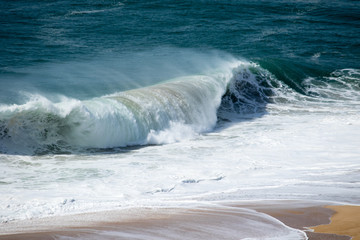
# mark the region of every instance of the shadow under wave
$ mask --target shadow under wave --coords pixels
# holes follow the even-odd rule
[[[229,83],[226,91],[222,98],[220,106],[217,111],[218,121],[217,128],[221,128],[226,126],[226,123],[233,123],[250,120],[261,117],[267,114],[267,105],[270,103],[274,103],[273,97],[277,95],[277,89],[282,87],[269,72],[261,68],[259,65],[251,64],[250,67],[245,68],[241,66],[234,70],[234,74],[233,77]]]
[[[265,70],[258,65],[253,63],[248,63],[240,65],[233,70],[233,75],[228,84],[225,92],[221,98],[221,102],[216,114],[217,118],[215,129],[225,128],[230,123],[235,123],[243,121],[247,121],[264,116],[268,113],[266,109],[267,105],[274,102],[272,98],[278,94],[278,89],[282,88],[281,84],[273,77],[271,73]],[[59,142],[55,144],[49,144],[36,148],[31,151],[13,151],[0,152],[1,153],[13,155],[36,155],[61,154],[103,154],[126,153],[146,147],[150,147],[155,144],[141,144],[129,146],[110,147],[106,148],[88,147],[71,146],[65,142]],[[0,141],[10,137],[4,123],[0,125]],[[43,122],[53,120],[54,116],[45,116]],[[51,136],[50,132],[45,131],[43,137]],[[57,117],[55,120],[60,121]]]

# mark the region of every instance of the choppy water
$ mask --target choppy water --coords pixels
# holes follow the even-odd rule
[[[325,200],[359,204],[360,144],[360,5],[359,1],[272,1],[121,1],[55,1],[0,1],[0,8],[0,194],[0,218],[2,222],[14,220],[108,209],[143,206],[172,206],[221,200],[290,199]]]

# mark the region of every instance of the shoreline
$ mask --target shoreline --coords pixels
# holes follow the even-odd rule
[[[311,227],[315,232],[322,233],[334,233],[340,235],[347,235],[352,237],[352,240],[360,240],[360,206],[352,205],[345,205],[341,206],[335,205],[330,205],[325,208],[330,209],[335,212],[334,213],[331,218],[331,223],[326,225],[324,224],[313,227]]]
[[[62,216],[19,221],[0,224],[0,240],[12,240],[27,239],[31,240],[64,239],[153,239],[222,239],[233,239],[240,236],[252,238],[273,237],[277,234],[284,234],[278,239],[306,239],[305,232],[309,240],[347,240],[352,238],[343,235],[330,224],[330,218],[348,219],[352,219],[356,222],[360,215],[352,216],[348,210],[349,205],[333,205],[333,203],[289,200],[265,200],[263,201],[246,201],[232,202],[204,205],[194,208],[137,208]],[[322,231],[320,226],[327,226],[328,231]],[[359,211],[360,206],[353,206]],[[360,230],[355,227],[355,232]],[[347,227],[345,222],[342,226]]]

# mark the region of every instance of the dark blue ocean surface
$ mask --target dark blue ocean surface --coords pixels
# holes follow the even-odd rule
[[[360,101],[360,2],[348,0],[322,1],[315,0],[229,1],[86,1],[2,1],[0,3],[0,141],[0,153],[37,152],[56,152],[73,146],[103,148],[152,143],[151,132],[174,128],[174,123],[187,124],[196,133],[211,131],[218,120],[228,121],[232,114],[265,114],[268,103],[281,103],[292,102],[302,106],[303,96],[309,101],[326,102],[340,100]],[[182,78],[176,83],[171,83],[160,86],[156,85],[175,78]],[[233,61],[238,62],[236,67],[231,65]],[[153,87],[141,90],[145,85]],[[18,150],[25,145],[27,150]]]
[[[215,50],[239,58],[244,58],[259,64],[295,90],[302,92],[301,83],[306,77],[324,77],[337,70],[349,68],[360,68],[360,1],[347,0],[321,1],[317,0],[219,1],[68,1],[11,1],[1,0],[0,5],[0,84],[0,103],[21,103],[20,92],[56,93],[72,97],[83,99],[154,83],[181,74],[164,66],[168,61],[181,69],[187,69],[191,72],[196,72],[189,55],[183,57],[182,52],[191,50],[200,53],[207,53]]]

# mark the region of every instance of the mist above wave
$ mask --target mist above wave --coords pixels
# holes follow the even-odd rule
[[[54,102],[41,95],[31,95],[30,100],[24,104],[14,105],[2,105],[0,109],[1,113],[0,128],[1,152],[28,153],[66,152],[67,149],[88,148],[108,148],[133,145],[140,145],[157,143],[161,144],[176,141],[205,131],[209,131],[215,126],[217,119],[216,111],[220,104],[222,95],[232,74],[232,61],[227,66],[207,74],[187,76],[170,80],[163,83],[147,87],[124,91],[82,101],[70,98],[62,97],[60,101]]]
[[[267,113],[268,104],[281,111],[298,111],[301,107],[303,111],[319,111],[321,104],[325,103],[342,101],[357,98],[359,77],[357,69],[346,69],[334,72],[331,76],[324,79],[306,78],[303,83],[304,91],[298,92],[279,80],[270,72],[255,63],[226,57],[213,56],[212,60],[203,64],[200,59],[204,60],[204,55],[199,54],[197,60],[191,60],[198,63],[186,72],[184,65],[175,74],[172,70],[175,66],[173,61],[167,68],[168,74],[183,75],[147,86],[113,93],[84,100],[66,97],[59,94],[51,99],[41,94],[27,94],[28,100],[23,104],[4,104],[0,106],[0,152],[12,154],[33,154],[66,153],[94,148],[99,149],[140,145],[173,143],[185,139],[193,138],[199,134],[213,130],[219,121],[230,121],[248,116],[259,117]],[[201,69],[200,74],[189,74],[197,69]],[[326,105],[322,111],[329,111],[331,106]],[[150,84],[138,80],[139,84]],[[149,70],[153,75],[155,70]]]

